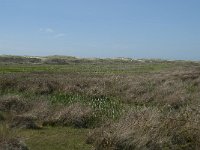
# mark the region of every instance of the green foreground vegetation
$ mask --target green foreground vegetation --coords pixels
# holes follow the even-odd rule
[[[88,130],[86,129],[77,129],[69,127],[46,127],[42,129],[38,130],[26,129],[17,129],[9,131],[5,131],[7,130],[11,130],[6,128],[4,124],[0,125],[1,130],[0,131],[6,135],[3,136],[7,136],[14,137],[12,136],[18,137],[22,137],[29,149],[34,150],[80,150],[78,149],[87,150],[92,149],[92,145],[89,145],[85,143],[87,134],[88,134]]]
[[[19,132],[19,134],[20,136],[25,138],[27,146],[32,150],[67,150],[65,149],[72,150],[78,150],[82,149],[83,150],[87,150],[92,149],[92,146],[85,143],[86,137],[88,133],[88,130],[86,129],[76,129],[68,127],[48,127],[41,130],[23,130]]]
[[[98,149],[96,150],[119,149],[129,150],[136,149],[197,149],[200,145],[199,137],[200,137],[199,99],[200,81],[200,62],[178,61],[148,60],[137,60],[121,58],[115,59],[80,59],[72,57],[62,57],[58,56],[33,58],[12,56],[1,56],[0,61],[0,147],[7,148],[9,146],[14,149],[16,145],[20,149],[20,141],[25,142],[25,147],[32,150],[60,150],[65,149],[74,150]]]

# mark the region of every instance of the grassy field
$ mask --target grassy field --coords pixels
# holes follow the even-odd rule
[[[98,149],[96,150],[119,149],[129,150],[136,149],[198,149],[200,146],[200,114],[199,110],[200,103],[199,99],[200,83],[200,62],[182,61],[146,60],[137,60],[121,58],[115,59],[80,59],[72,57],[57,56],[29,58],[30,57],[0,56],[0,125],[0,149],[19,148],[25,147],[32,150],[49,149],[47,150],[67,149],[71,150],[76,149]]]
[[[92,145],[89,145],[85,143],[88,132],[88,130],[86,129],[78,129],[67,127],[48,127],[41,130],[25,130],[19,131],[19,135],[24,138],[26,139],[26,143],[29,148],[33,150],[67,150],[65,149],[72,150],[80,150],[78,149],[87,150],[92,149]]]
[[[39,130],[25,129],[17,129],[10,131],[6,131],[12,133],[9,133],[11,137],[19,137],[24,141],[25,141],[29,149],[34,150],[80,150],[78,149],[88,150],[93,149],[92,145],[89,145],[85,143],[88,132],[88,129],[79,129],[68,127],[46,127],[44,128]],[[0,128],[3,128],[4,131],[0,131],[2,132],[6,132],[5,130],[11,130],[1,127],[4,125],[0,125]],[[4,135],[7,136],[9,135]]]
[[[39,72],[58,73],[79,73],[92,74],[90,73],[97,74],[124,74],[141,73],[158,72],[161,70],[168,69],[174,66],[173,64],[161,63],[162,64],[135,64],[137,65],[131,64],[127,64],[118,63],[114,64],[107,64],[109,65],[101,64],[80,64],[60,65],[48,65],[40,64],[34,65],[20,64],[22,65],[16,64],[9,64],[11,65],[6,64],[2,64],[0,70],[1,73],[24,73]]]

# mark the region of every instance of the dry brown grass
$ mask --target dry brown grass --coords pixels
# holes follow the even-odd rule
[[[122,93],[126,91],[127,97],[124,97],[125,103],[134,104],[134,107],[128,107],[129,111],[122,118],[115,122],[112,122],[94,130],[89,136],[87,142],[94,144],[97,150],[108,149],[125,149],[123,150],[135,149],[199,149],[200,145],[199,136],[200,138],[200,113],[199,108],[200,104],[198,91],[200,90],[199,83],[200,85],[200,74],[198,70],[190,70],[175,71],[164,75],[158,74],[150,75],[137,78],[133,77],[128,77],[126,80],[130,82],[121,83],[122,89]]]
[[[200,131],[199,124],[200,126],[199,116],[196,112],[192,112],[189,108],[181,110],[181,112],[172,112],[167,114],[163,114],[160,110],[156,109],[146,108],[137,110],[133,110],[128,113],[117,122],[95,130],[90,135],[88,139],[88,143],[94,143],[97,150],[108,149],[122,149],[126,150],[135,149],[191,149],[197,149],[200,147],[200,143],[199,139],[200,135]]]

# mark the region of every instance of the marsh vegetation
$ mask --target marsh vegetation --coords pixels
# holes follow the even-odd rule
[[[116,149],[123,150],[142,149],[199,149],[200,145],[200,103],[199,99],[200,83],[200,62],[182,61],[146,60],[136,60],[120,58],[116,59],[79,59],[72,57],[62,57],[58,56],[30,58],[26,57],[4,56],[0,56],[0,145],[0,149],[39,149],[95,149],[99,150]]]

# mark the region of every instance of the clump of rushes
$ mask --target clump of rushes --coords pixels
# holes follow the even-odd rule
[[[80,103],[93,109],[94,111],[94,117],[97,118],[101,119],[102,121],[108,119],[116,119],[120,117],[123,112],[124,108],[122,103],[118,100],[114,98],[110,98],[103,96],[85,96],[77,94],[65,94],[59,93],[50,97],[52,103],[55,104],[61,103],[67,105],[71,105],[76,103]]]

